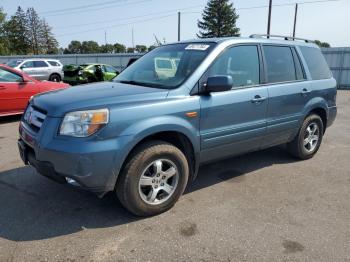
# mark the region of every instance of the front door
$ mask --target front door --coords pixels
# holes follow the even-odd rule
[[[25,108],[27,104],[30,97],[35,94],[39,91],[37,86],[32,82],[23,82],[23,78],[21,76],[10,71],[2,68],[0,68],[0,113],[2,114],[22,112]]]
[[[262,142],[262,138],[266,135],[266,117],[268,101],[268,94],[266,86],[261,86],[261,74],[259,49],[257,45],[241,45],[229,48],[220,55],[202,78],[199,84],[202,85],[206,82],[207,77],[218,75],[230,75],[233,79],[233,86],[230,91],[214,93],[201,96],[201,118],[200,122],[201,144],[201,162],[205,162],[217,159],[252,151],[259,149]]]

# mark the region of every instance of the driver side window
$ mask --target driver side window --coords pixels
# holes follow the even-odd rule
[[[258,85],[260,81],[260,67],[259,62],[258,47],[254,45],[244,45],[240,46],[232,47],[223,52],[214,62],[210,67],[205,78],[218,75],[228,75],[232,77],[233,81],[233,87],[242,87],[247,86]]]
[[[6,70],[4,70],[0,68],[0,82],[22,82],[22,77],[16,74]]]

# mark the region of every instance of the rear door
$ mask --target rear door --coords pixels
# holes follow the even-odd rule
[[[23,82],[22,76],[6,69],[0,67],[0,114],[19,112],[24,110],[30,97],[35,94],[39,91],[37,87],[34,82]]]
[[[200,85],[205,84],[208,77],[218,75],[228,75],[232,76],[234,84],[231,90],[226,92],[211,93],[210,95],[202,95],[200,100],[201,106],[200,135],[201,133],[201,161],[205,162],[233,155],[256,150],[260,147],[263,138],[266,134],[266,116],[268,100],[267,86],[260,85],[262,72],[259,45],[244,45],[234,46],[227,49],[219,56],[199,82]]]
[[[262,45],[266,71],[266,80],[269,96],[269,100],[267,118],[267,134],[261,147],[272,146],[290,141],[297,133],[300,126],[300,121],[303,116],[303,111],[305,104],[310,100],[310,84],[306,79],[306,74],[301,62],[300,57],[295,47],[279,45]]]

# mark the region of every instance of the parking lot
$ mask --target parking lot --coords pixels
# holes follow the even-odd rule
[[[17,150],[17,132],[19,117],[5,117],[0,122],[0,261],[187,261],[350,261],[350,91],[338,91],[338,116],[334,125],[328,129],[320,150],[313,159],[306,161],[297,161],[288,155],[281,146],[208,165],[201,168],[197,179],[173,209],[164,214],[149,218],[137,218],[125,211],[111,192],[101,200],[90,193],[57,184],[37,174],[33,168],[22,165]]]

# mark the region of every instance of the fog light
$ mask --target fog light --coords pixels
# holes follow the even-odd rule
[[[67,177],[66,176],[66,180],[68,184],[75,186],[79,186],[78,182],[75,180],[71,178]]]

